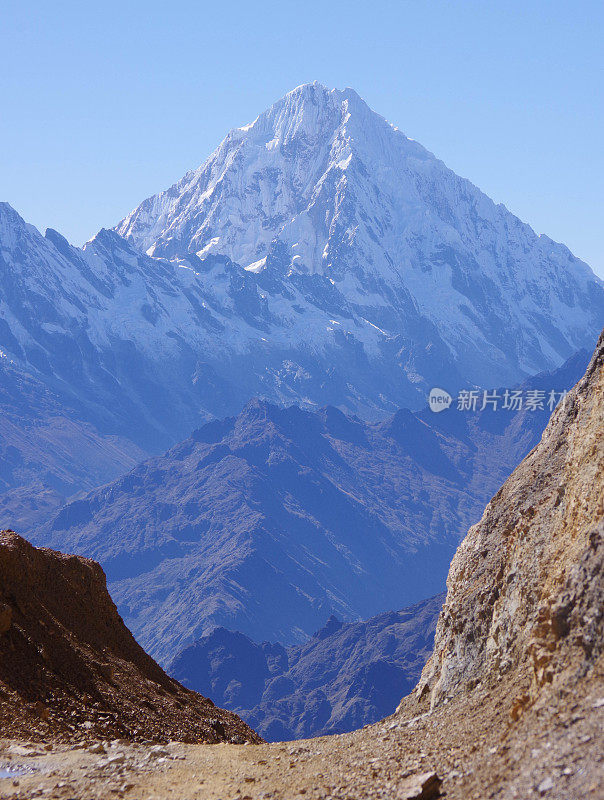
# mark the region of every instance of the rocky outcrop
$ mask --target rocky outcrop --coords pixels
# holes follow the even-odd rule
[[[543,686],[568,687],[590,671],[603,650],[604,547],[602,541],[604,530],[604,332],[585,374],[553,416],[540,441],[491,500],[480,522],[471,529],[453,559],[449,574],[447,599],[437,626],[434,653],[425,668],[417,690],[420,697],[429,696],[432,709],[446,700],[505,681],[515,691],[509,699],[512,719],[517,719],[526,707],[537,701]]]
[[[259,741],[255,733],[234,714],[216,708],[211,701],[185,688],[168,676],[140,647],[122,621],[107,591],[105,576],[100,566],[91,560],[34,547],[12,531],[1,531],[0,536],[0,729],[3,737],[54,738],[73,740],[98,737],[164,741],[171,739],[194,742]]]

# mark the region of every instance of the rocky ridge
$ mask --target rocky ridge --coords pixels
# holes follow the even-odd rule
[[[400,411],[384,422],[368,423],[330,406],[315,412],[297,407],[283,408],[255,399],[236,417],[212,421],[160,457],[143,462],[125,476],[65,505],[32,533],[34,543],[77,552],[100,561],[107,573],[110,589],[127,624],[144,647],[165,666],[179,651],[217,626],[240,632],[258,642],[301,643],[323,625],[332,613],[349,621],[408,606],[442,590],[451,559],[466,529],[479,518],[487,501],[539,438],[551,412],[546,404],[542,410],[461,412],[455,406],[441,413]],[[519,388],[525,393],[569,390],[584,372],[589,356],[580,352],[553,373],[536,376]]]
[[[0,536],[0,728],[2,736],[42,741],[82,741],[122,738],[134,741],[167,741],[173,739],[192,742],[259,741],[259,737],[235,715],[217,708],[211,701],[183,687],[169,676],[143,651],[123,623],[107,591],[104,573],[98,564],[90,560],[35,548],[12,531],[1,531]]]

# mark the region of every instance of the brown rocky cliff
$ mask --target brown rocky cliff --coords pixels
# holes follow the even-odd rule
[[[179,739],[185,741],[258,741],[259,737],[234,714],[215,708],[211,701],[185,688],[169,677],[140,647],[121,619],[107,591],[105,575],[99,564],[91,560],[34,547],[12,531],[2,531],[0,535],[0,736],[79,738]]]
[[[537,699],[543,686],[583,677],[595,663],[603,648],[604,544],[604,331],[585,375],[554,413],[539,443],[512,474],[487,507],[480,522],[471,529],[452,561],[447,583],[448,593],[437,627],[434,652],[423,671],[417,692],[419,698],[429,696],[432,708],[453,697],[471,692],[477,685],[484,689],[503,680],[518,691],[509,698],[512,717],[517,718],[525,707]]]

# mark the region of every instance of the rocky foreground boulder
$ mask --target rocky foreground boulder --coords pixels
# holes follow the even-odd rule
[[[34,547],[12,531],[1,531],[0,536],[0,736],[7,738],[82,740],[93,738],[193,742],[258,742],[260,738],[234,714],[217,708],[211,701],[185,688],[168,676],[141,648],[123,622],[107,591],[105,575],[100,566],[92,560]]]

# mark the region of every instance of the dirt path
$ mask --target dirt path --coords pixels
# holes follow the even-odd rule
[[[86,800],[124,797],[130,800],[271,800],[344,800],[428,798],[431,792],[420,789],[428,774],[436,771],[448,800],[546,798],[550,800],[580,800],[604,797],[604,766],[603,755],[604,703],[601,667],[578,691],[558,696],[513,724],[504,701],[508,689],[502,686],[500,698],[479,696],[453,703],[432,713],[409,718],[411,706],[401,714],[352,734],[286,743],[255,745],[188,745],[173,743],[166,745],[107,743],[101,752],[98,744],[74,749],[65,745],[25,747],[4,741],[0,753],[0,767],[24,767],[30,774],[0,779],[0,797],[24,800],[31,797]]]

